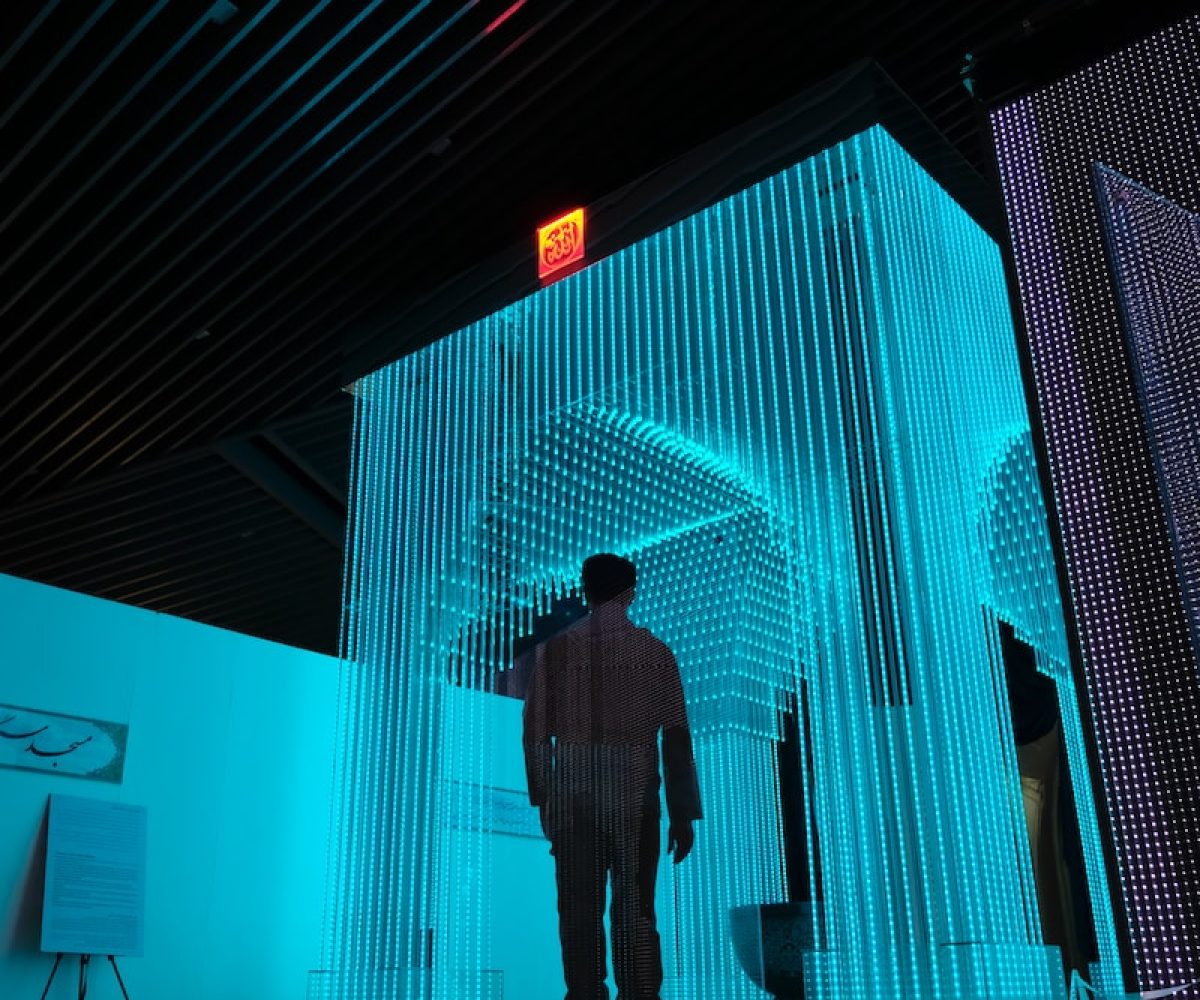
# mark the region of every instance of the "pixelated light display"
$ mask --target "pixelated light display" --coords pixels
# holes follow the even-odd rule
[[[1195,299],[1195,248],[1188,260],[1185,213],[1200,210],[1200,175],[1194,154],[1200,143],[1200,18],[1193,18],[994,112],[991,121],[1011,230],[1016,273],[1067,570],[1139,985],[1152,990],[1200,980],[1200,795],[1200,675],[1184,592],[1198,565],[1185,522],[1196,494],[1196,320],[1179,307]],[[1174,203],[1155,202],[1133,182]]]
[[[797,728],[807,815],[806,852],[815,937],[803,960],[812,997],[1062,997],[1065,988],[1056,950],[1042,945],[997,626],[1009,621],[1058,683],[1101,954],[1100,980],[1119,983],[1120,973],[1044,512],[1040,503],[998,248],[879,126],[853,137],[361,380],[357,389],[353,523],[348,563],[337,821],[330,870],[326,997],[500,997],[490,892],[502,823],[484,781],[494,741],[486,678],[510,666],[513,645],[556,598],[577,589],[581,561],[595,550],[628,554],[640,568],[633,617],[672,646],[684,681],[704,809],[692,858],[659,871],[659,917],[669,998],[763,998],[739,966],[730,937],[731,907],[785,900],[788,887],[777,754],[786,706],[804,703],[807,724]],[[557,940],[532,944],[534,960],[557,962]],[[484,835],[457,836],[466,814]]]
[[[1095,170],[1108,240],[1140,402],[1147,424],[1158,482],[1165,507],[1195,650],[1200,651],[1200,371],[1200,215],[1185,210],[1100,164]]]

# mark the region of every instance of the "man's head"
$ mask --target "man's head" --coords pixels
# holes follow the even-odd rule
[[[582,569],[582,580],[585,599],[590,607],[619,600],[627,605],[632,601],[636,578],[636,569],[633,563],[626,559],[611,553],[601,553],[589,557],[584,561]]]

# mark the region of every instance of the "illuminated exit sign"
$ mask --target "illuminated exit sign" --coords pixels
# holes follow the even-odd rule
[[[584,228],[584,209],[578,208],[537,229],[538,273],[539,279],[545,279],[583,261],[585,251]]]

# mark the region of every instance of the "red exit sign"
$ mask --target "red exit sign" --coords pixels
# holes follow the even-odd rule
[[[585,253],[584,227],[585,223],[583,208],[578,208],[537,229],[538,277],[544,279],[583,261]]]

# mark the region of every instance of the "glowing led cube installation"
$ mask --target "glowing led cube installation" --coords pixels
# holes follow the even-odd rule
[[[1064,994],[1057,952],[1042,945],[999,641],[999,622],[1009,622],[1058,685],[1105,979],[1121,979],[1045,518],[1038,491],[998,248],[879,126],[860,133],[379,371],[358,383],[337,814],[331,856],[326,973],[313,996],[532,999],[530,962],[546,966],[546,1000],[559,995],[555,928],[536,922],[553,908],[552,874],[510,774],[521,753],[511,705],[488,680],[511,668],[513,646],[556,599],[576,588],[582,558],[602,549],[632,556],[641,574],[633,616],[671,644],[681,665],[705,807],[692,859],[660,870],[658,903],[669,998],[760,998],[731,945],[730,908],[785,899],[788,886],[777,755],[785,706],[803,703],[809,723],[799,729],[815,939],[802,958],[812,997],[1056,997]],[[531,845],[527,868],[510,864],[517,841]]]

